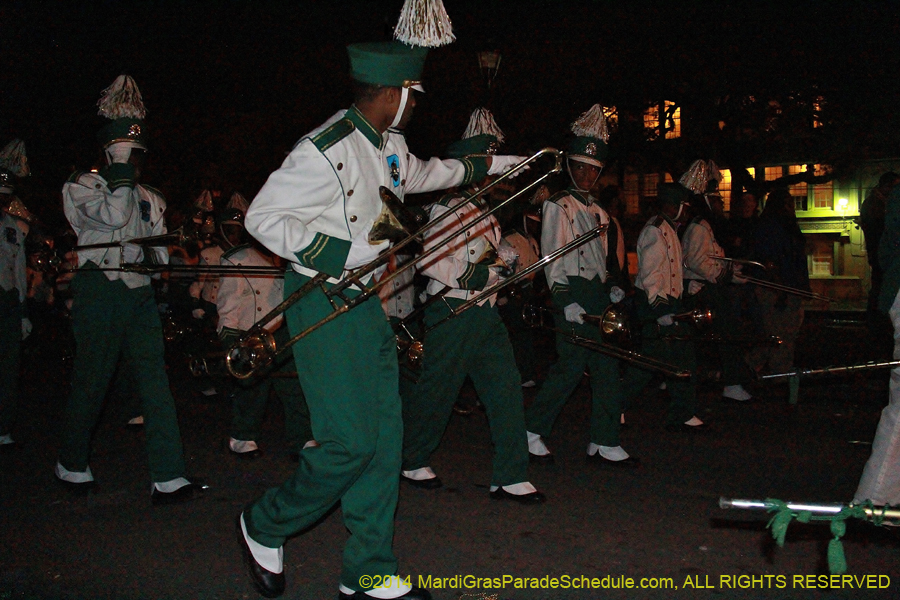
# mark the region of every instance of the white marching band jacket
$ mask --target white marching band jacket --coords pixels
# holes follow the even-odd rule
[[[668,220],[660,215],[650,219],[641,231],[637,242],[638,270],[634,285],[647,294],[651,307],[661,302],[668,302],[668,298],[679,299],[683,291],[682,250],[676,231]]]
[[[542,218],[541,252],[545,256],[602,224],[609,224],[609,216],[599,205],[585,198],[573,190],[566,190],[555,195],[543,203]],[[607,236],[604,234],[597,238],[564,255],[548,265],[544,269],[548,284],[553,294],[564,293],[569,289],[569,277],[578,276],[590,281],[597,276],[605,283],[607,276]]]
[[[406,193],[426,192],[460,185],[486,173],[485,159],[457,160],[421,160],[410,154],[403,134],[392,129],[380,134],[354,106],[334,115],[323,125],[301,139],[278,170],[272,173],[246,213],[245,224],[247,231],[274,253],[290,261],[294,270],[309,277],[323,271],[332,283],[342,277],[352,241],[366,237],[382,206],[378,186],[385,186],[402,200]]]
[[[63,187],[63,204],[65,215],[78,237],[78,245],[98,244],[161,235],[167,232],[163,216],[166,208],[165,200],[157,190],[141,185],[121,185],[111,190],[104,178],[96,173],[75,173]],[[123,262],[134,263],[144,261],[144,250],[141,246],[126,244],[121,247],[85,250],[78,251],[78,267],[90,261],[102,268],[116,268]],[[150,285],[150,276],[131,272],[105,271],[105,276],[111,281],[122,280],[130,289]],[[166,247],[153,247],[149,258],[158,264],[168,264],[168,253]]]
[[[430,296],[437,294],[447,285],[451,288],[444,297],[467,300],[477,295],[484,289],[498,282],[499,278],[496,269],[491,269],[490,264],[479,261],[489,244],[495,249],[499,249],[501,237],[499,223],[491,216],[468,230],[453,237],[442,249],[423,260],[419,268],[420,272],[430,278],[425,292]],[[430,207],[430,220],[434,220],[451,211],[455,214],[445,218],[433,228],[426,232],[424,249],[428,250],[455,232],[479,218],[483,213],[476,201],[460,207],[466,197],[449,195]],[[480,307],[488,301],[492,307],[496,300],[496,294],[479,302]]]
[[[681,241],[684,261],[684,279],[716,283],[727,270],[726,262],[716,260],[710,256],[724,257],[725,253],[716,241],[714,233],[708,221],[699,217],[692,220],[686,229]]]
[[[217,328],[220,333],[225,329],[247,331],[262,317],[267,314],[283,300],[283,278],[272,275],[265,276],[253,275],[230,275],[221,278],[217,298],[218,323]],[[273,267],[273,263],[271,259],[249,244],[237,246],[222,254],[220,264],[228,267],[249,266]],[[279,316],[266,326],[267,331],[275,331],[281,324],[283,317]]]
[[[197,281],[191,284],[189,291],[190,297],[201,299],[212,304],[217,304],[217,297],[220,284],[220,276],[216,274],[206,273],[201,273],[198,277]],[[199,265],[204,266],[208,265],[213,266],[219,265],[224,251],[218,244],[201,249],[200,254]]]

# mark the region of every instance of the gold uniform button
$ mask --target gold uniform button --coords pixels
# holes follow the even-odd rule
[[[260,312],[262,311],[262,307],[257,307],[257,311]]]
[[[474,255],[475,254],[475,250],[473,248],[471,251],[470,249],[470,254]]]
[[[337,170],[342,170],[343,166],[343,164],[342,163],[338,163],[337,168]]]
[[[356,222],[357,220],[357,216],[353,215],[351,215],[349,220],[351,221],[349,222]]]
[[[354,193],[354,189],[353,191],[352,189],[348,191],[347,194],[348,197],[352,196]]]
[[[401,186],[405,186],[405,178],[401,180]]]
[[[260,291],[258,290],[255,291],[256,295],[260,295]]]

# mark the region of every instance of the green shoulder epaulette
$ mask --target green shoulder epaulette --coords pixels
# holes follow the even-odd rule
[[[545,201],[549,202],[558,203],[559,200],[565,197],[570,195],[567,190],[560,190],[554,194]]]
[[[163,193],[159,190],[158,189],[148,185],[144,184],[140,184],[142,188],[143,188],[158,196],[164,200],[165,200],[165,197]]]
[[[69,183],[77,183],[79,178],[87,172],[80,170],[75,170],[69,177],[67,181]]]
[[[338,121],[315,136],[310,139],[321,152],[323,152],[348,135],[356,128],[351,120],[347,118],[343,118]]]
[[[444,206],[449,208],[452,201],[456,199],[461,197],[461,193],[447,193],[439,200],[435,203],[438,205]]]
[[[665,218],[661,216],[657,216],[655,220],[653,222],[653,226],[659,228],[660,228],[665,221]]]

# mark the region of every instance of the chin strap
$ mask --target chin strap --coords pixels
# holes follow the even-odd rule
[[[396,127],[400,122],[404,112],[406,105],[408,101],[409,93],[409,88],[405,87],[401,87],[401,97],[399,106],[396,114],[390,126],[388,127],[392,128]]]
[[[571,181],[576,190],[580,192],[589,192],[594,186],[599,179],[603,169],[601,167],[595,179],[587,189],[580,189],[572,176],[570,167],[567,171]],[[567,156],[567,166],[570,165],[571,159]]]
[[[673,222],[677,222],[680,217],[681,217],[683,210],[684,205],[683,203],[678,205],[678,211],[672,220]]]

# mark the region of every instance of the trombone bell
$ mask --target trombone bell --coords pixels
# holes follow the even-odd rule
[[[267,331],[263,330],[241,339],[227,350],[225,360],[228,371],[235,377],[239,379],[247,379],[256,371],[269,363],[274,359],[276,352],[276,343],[272,334]]]
[[[427,221],[427,215],[422,211],[418,211],[404,205],[397,196],[386,187],[380,185],[379,192],[382,203],[382,208],[371,229],[368,236],[369,243],[374,245],[387,241],[396,243],[408,237],[413,232],[420,230]]]

